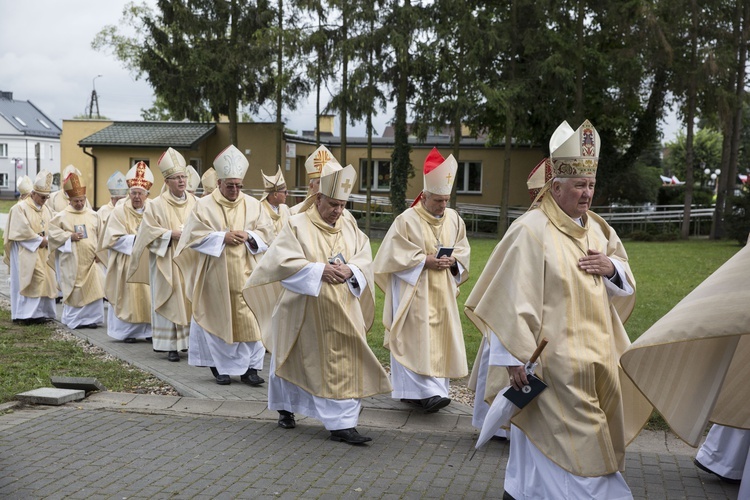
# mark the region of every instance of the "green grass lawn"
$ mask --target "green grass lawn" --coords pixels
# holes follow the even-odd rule
[[[742,248],[734,241],[689,240],[670,242],[624,242],[637,284],[635,309],[625,326],[631,340],[636,339],[707,277]],[[472,367],[481,339],[479,332],[463,313],[465,301],[497,242],[486,239],[471,239],[471,260],[470,279],[462,286],[458,301],[461,313],[468,363]],[[389,352],[382,347],[384,331],[382,323],[383,293],[378,289],[376,293],[376,307],[375,320],[367,341],[382,364],[389,365]],[[373,240],[372,245],[374,255],[381,242]]]

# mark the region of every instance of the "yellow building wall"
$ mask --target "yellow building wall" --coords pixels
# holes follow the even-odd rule
[[[156,164],[164,150],[153,148],[120,148],[106,147],[90,148],[90,152],[97,157],[97,171],[94,175],[94,160],[77,145],[79,141],[111,124],[111,121],[87,120],[64,120],[61,138],[61,155],[62,165],[74,164],[82,173],[89,187],[95,185],[95,189],[88,189],[87,196],[96,208],[110,201],[106,181],[118,169],[125,175],[135,160],[146,159],[154,174],[155,181],[150,197],[157,197],[164,183]],[[238,127],[238,149],[248,155],[249,167],[243,182],[245,189],[261,190],[263,186],[261,170],[268,176],[276,173],[276,129],[274,123],[240,123]],[[458,194],[458,203],[500,205],[502,193],[504,151],[502,147],[475,147],[462,149],[458,161],[477,161],[482,163],[482,194]],[[526,186],[527,176],[543,156],[541,148],[514,148],[511,154],[510,206],[526,206],[530,203]],[[304,160],[318,148],[311,140],[291,141],[290,157],[282,156],[282,171],[289,188],[304,188],[307,184]],[[211,167],[216,156],[230,144],[229,123],[217,123],[215,132],[194,150],[177,149],[189,162],[192,158],[200,161],[200,174]],[[424,159],[433,147],[429,145],[412,145],[411,160],[415,175],[408,181],[407,198],[415,198],[422,189],[422,170]],[[360,162],[367,154],[366,146],[351,146],[347,147],[347,159],[359,172]],[[392,147],[373,147],[373,160],[390,160]],[[340,147],[331,147],[331,153],[340,159]],[[446,157],[451,153],[451,149],[440,147],[440,153]],[[358,181],[355,193],[365,194]],[[375,196],[388,196],[388,192],[375,192]],[[300,200],[288,199],[290,206]],[[282,151],[287,151],[286,144],[282,144]]]

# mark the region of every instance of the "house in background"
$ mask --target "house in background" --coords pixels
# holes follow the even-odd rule
[[[40,169],[44,169],[56,174],[60,173],[61,162],[60,137],[63,130],[30,101],[13,100],[13,92],[0,91],[0,197],[11,198],[16,195],[16,181],[19,176],[27,175],[33,180]]]
[[[161,154],[169,147],[178,150],[201,174],[211,167],[216,156],[230,144],[229,124],[224,122],[210,123],[178,122],[116,122],[104,120],[64,120],[62,138],[62,165],[74,164],[81,171],[88,185],[95,187],[87,192],[90,201],[96,208],[110,201],[105,181],[117,170],[124,173],[137,161],[145,161],[154,171],[155,183],[151,191],[152,199],[160,192],[163,182],[156,165]],[[485,138],[462,137],[458,160],[457,199],[458,203],[499,206],[502,196],[504,149],[503,145],[487,145]],[[238,123],[238,147],[247,157],[250,165],[243,183],[246,191],[257,193],[263,189],[261,170],[269,176],[276,172],[276,125],[272,123]],[[304,165],[306,158],[317,149],[314,133],[288,134],[283,137],[281,166],[288,188],[305,190],[307,181]],[[511,154],[510,189],[510,205],[528,207],[527,176],[544,155],[541,148],[514,144]],[[448,133],[435,132],[422,142],[410,136],[411,158],[414,174],[407,187],[407,198],[415,198],[422,189],[422,165],[430,150],[436,146],[445,158],[452,152],[452,139]],[[391,163],[394,141],[392,135],[385,134],[372,140],[374,172],[370,182],[373,196],[388,197],[390,192]],[[357,188],[352,191],[356,195],[366,195],[367,138],[351,138],[347,139],[347,162],[358,170]],[[322,120],[321,141],[337,159],[341,159],[341,140],[333,134],[333,120]],[[287,202],[292,205],[302,200],[291,197]]]

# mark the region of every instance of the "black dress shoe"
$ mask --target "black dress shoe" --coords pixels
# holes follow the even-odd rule
[[[251,386],[257,386],[264,383],[266,381],[258,375],[256,369],[249,368],[245,374],[240,377],[241,381]]]
[[[515,498],[506,492],[503,492],[503,496],[502,499],[505,500],[515,500]]]
[[[214,367],[210,367],[210,369],[215,378],[217,384],[220,385],[230,385],[231,383],[231,379],[229,375],[223,374],[219,374],[217,369]]]
[[[149,343],[153,343],[152,337],[147,337],[146,336],[145,341]]]
[[[351,428],[347,429],[336,430],[330,431],[331,434],[330,439],[334,441],[343,442],[350,444],[362,444],[373,440],[370,437],[364,436],[357,432],[356,428]]]
[[[449,405],[452,400],[449,398],[438,396],[437,395],[430,398],[426,398],[420,401],[424,409],[425,413],[433,413]]]
[[[285,429],[291,429],[296,427],[296,423],[294,413],[287,411],[283,410],[279,410],[278,426]]]
[[[418,406],[422,406],[422,400],[414,399],[405,399],[403,398],[399,401],[410,404],[414,404]]]
[[[137,339],[133,338],[127,338],[123,340],[124,343],[129,344],[133,344],[137,342]]]
[[[740,484],[742,480],[729,478],[718,474],[702,464],[696,459],[694,459],[694,464],[700,469],[704,471],[717,476],[721,480],[730,484]]]
[[[180,357],[177,351],[169,351],[168,354],[168,361],[173,362],[178,362],[180,361]]]

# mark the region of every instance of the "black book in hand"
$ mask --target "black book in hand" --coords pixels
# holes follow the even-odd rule
[[[454,249],[453,247],[438,247],[436,255],[436,258],[449,257],[451,256]]]
[[[345,259],[341,253],[336,254],[338,255],[329,258],[329,263],[333,265],[339,264],[346,264],[346,260]]]
[[[527,376],[529,384],[521,388],[521,390],[517,390],[510,386],[503,394],[504,396],[520,409],[524,407],[543,391],[547,386],[543,381],[534,375],[529,375]]]

